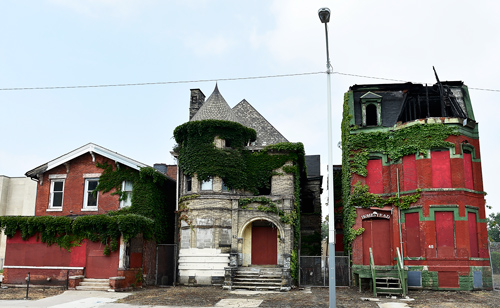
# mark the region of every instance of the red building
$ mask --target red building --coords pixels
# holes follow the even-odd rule
[[[69,278],[70,286],[75,287],[83,279],[93,278],[109,280],[107,288],[120,289],[142,283],[143,273],[146,279],[154,279],[156,245],[152,242],[137,237],[126,243],[121,239],[117,250],[104,254],[107,245],[84,239],[81,244],[68,250],[62,249],[56,244],[50,246],[40,241],[36,235],[26,240],[21,239],[21,233],[17,232],[15,236],[7,240],[6,255],[3,284],[24,284],[28,271],[33,284],[65,284]],[[96,164],[108,164],[116,168],[128,168],[137,173],[146,165],[95,144],[90,143],[27,172],[27,176],[38,182],[35,216],[61,216],[74,217],[103,214],[131,206],[132,182],[123,181],[122,190],[127,195],[121,201],[119,195],[108,192],[94,191],[104,170]],[[172,197],[175,201],[175,181],[169,178],[169,181],[174,188]]]
[[[343,169],[345,185],[351,185],[350,193],[344,196],[345,216],[344,225],[353,240],[345,244],[352,248],[354,282],[360,285],[367,281],[376,288],[376,293],[404,293],[407,287],[426,288],[438,290],[457,290],[492,289],[492,281],[489,257],[478,128],[475,120],[467,87],[461,82],[439,82],[432,86],[411,83],[374,85],[353,85],[345,97],[343,127],[343,148],[344,154]]]

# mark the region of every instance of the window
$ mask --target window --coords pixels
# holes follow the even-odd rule
[[[477,258],[479,257],[478,233],[477,230],[477,218],[476,213],[470,212],[468,212],[469,237],[470,249],[470,257]]]
[[[211,177],[206,181],[202,181],[201,186],[201,190],[206,191],[212,190],[213,188],[213,181]]]
[[[377,118],[377,106],[373,104],[370,104],[366,106],[366,125],[369,126],[376,126],[378,125]]]
[[[472,156],[470,151],[464,151],[463,156],[464,170],[464,174],[465,188],[473,190],[474,189],[473,180]]]
[[[131,197],[132,199],[132,192],[133,186],[131,181],[123,181],[122,186],[122,190],[123,194],[122,199],[120,202],[120,206],[121,208],[131,206],[132,204]]]
[[[445,150],[433,150],[431,153],[431,162],[432,178],[432,182],[433,188],[452,188],[451,175],[451,169],[450,154],[448,149]]]
[[[98,179],[85,179],[85,183],[84,202],[83,207],[89,209],[97,209],[98,201],[98,192],[94,189],[96,188],[98,183]]]
[[[222,183],[222,192],[229,192],[229,188],[223,180]]]
[[[455,235],[454,228],[455,230],[454,219],[454,213],[450,211],[436,211],[435,214],[436,241],[437,251],[438,257],[455,257]]]
[[[421,257],[422,253],[421,254],[420,236],[419,213],[405,213],[405,219],[406,241],[406,255],[409,257]]]
[[[188,192],[192,191],[192,178],[191,176],[187,176],[185,177],[186,181],[186,191]]]
[[[368,185],[370,193],[379,194],[383,193],[384,188],[383,185],[383,168],[382,159],[369,159],[367,165],[366,170],[367,168],[366,184]]]
[[[62,208],[63,203],[64,185],[64,179],[60,179],[62,180],[51,180],[50,195],[49,204],[49,208]]]

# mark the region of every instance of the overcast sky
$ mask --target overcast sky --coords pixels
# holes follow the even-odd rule
[[[333,12],[329,26],[330,56],[334,71],[340,73],[332,76],[335,145],[340,141],[340,123],[343,95],[353,84],[386,83],[391,81],[344,75],[349,74],[433,84],[435,80],[431,66],[435,66],[441,80],[462,80],[468,85],[476,119],[479,123],[483,176],[487,202],[493,209],[488,211],[500,212],[499,165],[494,159],[499,152],[500,131],[498,123],[500,112],[500,39],[500,1],[426,1],[347,1],[279,0],[245,1],[223,0],[79,0],[1,0],[0,5],[0,121],[2,132],[0,151],[0,175],[23,177],[25,172],[87,143],[92,142],[149,165],[160,162],[175,164],[170,154],[175,142],[172,137],[174,128],[188,120],[190,89],[199,87],[208,98],[215,86],[215,81],[194,82],[200,80],[218,80],[219,90],[231,107],[245,98],[291,142],[304,142],[307,154],[321,154],[322,163],[327,163],[326,73],[289,77],[234,80],[222,79],[321,72],[327,71],[324,28],[317,15],[318,9],[327,5]],[[50,87],[166,82],[193,81],[188,83],[171,83],[154,85],[42,90],[5,90],[11,88]],[[333,163],[341,164],[341,151],[335,146]],[[473,88],[498,90],[486,91]]]

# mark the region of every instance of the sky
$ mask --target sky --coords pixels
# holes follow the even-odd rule
[[[0,175],[20,177],[30,170],[83,145],[92,142],[149,165],[156,163],[176,164],[170,153],[174,146],[173,129],[188,120],[190,89],[200,88],[208,98],[216,84],[231,108],[245,98],[291,142],[304,142],[307,155],[320,154],[323,165],[327,163],[327,90],[325,30],[317,15],[319,7],[329,7],[332,13],[328,27],[330,55],[334,73],[331,78],[334,146],[340,141],[340,123],[344,93],[354,84],[391,83],[402,81],[433,84],[435,79],[432,67],[436,67],[440,80],[462,80],[468,86],[480,135],[481,157],[487,204],[492,207],[487,213],[500,212],[500,190],[495,189],[500,168],[494,157],[500,152],[500,130],[497,122],[500,114],[500,17],[500,2],[492,0],[390,1],[255,0],[251,1],[211,0],[1,0],[0,5],[0,122],[2,133],[0,145]],[[341,150],[335,146],[333,153],[334,164],[341,164]],[[56,89],[28,89],[26,88],[69,87]],[[279,75],[293,75],[284,77],[252,78]],[[74,86],[96,86],[121,85],[113,86],[70,88]]]

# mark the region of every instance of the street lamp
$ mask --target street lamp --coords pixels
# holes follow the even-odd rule
[[[329,229],[329,242],[328,246],[329,262],[329,307],[336,307],[336,297],[335,264],[335,229],[334,208],[333,165],[332,132],[332,119],[331,96],[331,67],[329,54],[328,33],[328,29],[327,24],[330,19],[330,8],[320,8],[318,11],[318,15],[321,21],[325,26],[326,47],[327,61],[327,104],[328,126],[328,199]]]

